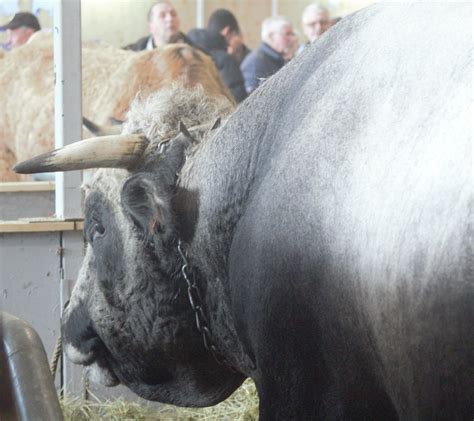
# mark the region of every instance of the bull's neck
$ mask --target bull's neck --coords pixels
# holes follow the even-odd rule
[[[194,156],[184,165],[173,204],[180,238],[186,246],[190,265],[196,271],[197,283],[202,292],[203,309],[208,319],[214,342],[220,353],[244,374],[250,375],[253,365],[240,340],[233,318],[238,316],[232,307],[228,276],[228,260],[235,230],[245,210],[248,199],[259,164],[258,142],[248,140],[247,145],[240,144],[244,140],[228,138],[224,144],[218,136],[211,141],[203,142]],[[238,141],[239,148],[233,144]]]
[[[237,335],[231,309],[227,297],[225,283],[226,279],[208,273],[208,264],[192,253],[194,246],[188,246],[179,240],[178,251],[182,261],[181,273],[182,281],[186,283],[188,292],[189,304],[193,311],[196,321],[196,329],[202,337],[202,342],[207,350],[219,364],[226,366],[233,371],[237,371],[249,376],[255,365],[245,353]]]

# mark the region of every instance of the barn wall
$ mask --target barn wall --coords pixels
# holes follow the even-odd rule
[[[22,232],[16,233],[0,233],[0,309],[29,322],[37,331],[43,340],[47,352],[50,356],[59,333],[59,317],[60,313],[59,298],[59,262],[58,258],[59,238],[59,232],[33,233]]]
[[[45,343],[45,347],[49,356],[52,351],[58,335],[59,317],[61,310],[62,281],[72,283],[76,276],[83,254],[82,221],[63,221],[47,218],[36,218],[31,220],[13,221],[0,221],[0,310],[8,312],[31,323],[38,332]],[[67,245],[63,245],[65,235],[69,240]],[[63,277],[67,260],[67,276]],[[68,284],[67,295],[70,289]]]
[[[54,189],[55,187],[53,182],[5,182],[0,184],[0,220],[14,220],[22,218],[43,217],[52,217],[55,211],[55,194]]]
[[[147,34],[146,13],[155,0],[81,0],[83,40],[102,40],[119,47],[130,43]],[[247,44],[252,48],[256,47],[260,40],[260,27],[261,21],[272,14],[272,2],[276,5],[277,13],[288,16],[301,36],[302,30],[300,21],[302,11],[306,5],[312,2],[311,0],[261,0],[257,1],[249,0],[204,0],[204,18],[206,23],[210,14],[217,8],[225,8],[231,10],[236,16],[239,22]],[[197,0],[173,0],[181,20],[181,28],[185,33],[196,26],[197,12]],[[327,6],[334,16],[344,16],[377,0],[321,0],[320,4]],[[38,15],[43,28],[51,28],[53,21],[52,16],[43,11]],[[18,0],[21,10],[31,10],[32,0]],[[0,16],[0,24],[9,21],[8,17]],[[0,42],[4,42],[6,34],[0,33]]]

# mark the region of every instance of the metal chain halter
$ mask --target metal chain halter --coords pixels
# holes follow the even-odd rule
[[[213,341],[207,318],[204,313],[202,306],[203,301],[199,289],[196,284],[193,274],[189,272],[190,270],[186,256],[183,250],[181,240],[178,241],[178,251],[183,261],[183,265],[181,269],[181,272],[188,286],[187,291],[190,304],[194,312],[195,316],[196,327],[202,336],[205,348],[210,352],[218,363],[227,366],[230,370],[236,372],[233,368],[219,352]]]

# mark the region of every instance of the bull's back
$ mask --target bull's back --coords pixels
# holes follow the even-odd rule
[[[472,146],[469,96],[471,89],[470,5],[379,6],[341,22],[327,36],[262,87],[240,112],[240,122],[247,113],[259,116],[253,131],[243,132],[240,141],[255,141],[254,157],[248,161],[254,175],[242,216],[236,228],[230,262],[232,294],[241,298],[235,312],[244,312],[248,302],[257,301],[252,317],[266,322],[269,303],[275,303],[281,315],[310,321],[316,332],[325,334],[317,339],[323,356],[335,366],[341,378],[352,371],[372,369],[373,381],[386,390],[400,414],[407,417],[440,417],[453,413],[467,415],[473,410],[474,312],[474,266],[472,250],[473,191],[472,178]],[[294,309],[281,314],[282,305]]]

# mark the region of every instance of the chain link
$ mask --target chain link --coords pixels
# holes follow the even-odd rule
[[[208,320],[204,313],[202,306],[202,297],[196,283],[193,275],[189,271],[189,265],[185,254],[183,250],[181,240],[178,243],[178,251],[183,261],[183,265],[181,269],[181,272],[188,286],[187,291],[190,304],[195,314],[195,318],[196,326],[203,339],[204,346],[213,356],[219,364],[227,366],[232,371],[236,371],[227,362],[225,358],[219,353],[216,346],[215,346],[209,326]]]

